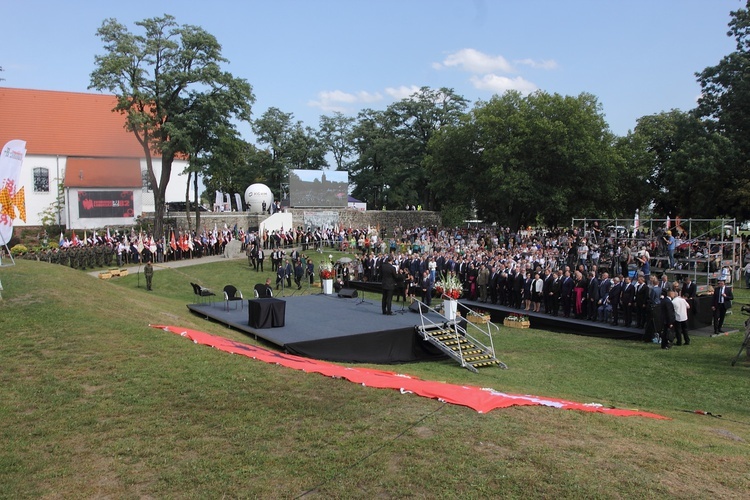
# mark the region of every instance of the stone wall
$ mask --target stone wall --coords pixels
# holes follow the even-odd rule
[[[305,226],[305,214],[316,213],[332,214],[334,218],[338,217],[338,223],[344,227],[360,228],[365,227],[378,227],[385,230],[387,235],[393,234],[393,229],[400,226],[405,228],[441,226],[440,213],[428,211],[361,211],[350,209],[334,210],[317,210],[291,209],[295,227]],[[201,226],[212,230],[215,226],[221,230],[225,225],[230,228],[235,227],[257,229],[265,217],[259,214],[252,214],[244,212],[201,212]],[[184,231],[187,227],[187,222],[184,213],[170,212],[165,219],[165,232],[172,228]],[[153,219],[153,214],[144,214],[144,220]],[[191,217],[194,226],[195,216],[191,213]]]

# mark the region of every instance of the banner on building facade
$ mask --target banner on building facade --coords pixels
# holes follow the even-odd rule
[[[79,218],[125,218],[134,217],[134,197],[132,189],[123,191],[78,191]]]

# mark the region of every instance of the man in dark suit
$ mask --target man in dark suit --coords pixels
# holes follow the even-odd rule
[[[391,310],[393,295],[397,280],[398,279],[396,270],[392,263],[392,257],[388,255],[381,267],[381,282],[383,291],[381,304],[382,308],[382,314],[387,315],[391,315],[393,314]]]
[[[637,328],[644,328],[646,323],[649,304],[649,289],[646,284],[644,275],[639,275],[637,281],[635,295],[636,318],[637,324]]]
[[[632,322],[632,314],[634,306],[635,288],[631,282],[630,278],[626,276],[623,281],[621,297],[620,298],[620,309],[623,314],[625,327],[630,327]]]
[[[662,316],[663,327],[662,331],[661,346],[662,349],[670,349],[671,347],[674,333],[675,315],[674,307],[672,300],[675,295],[675,291],[669,291],[661,302],[660,304]]]
[[[544,270],[543,287],[542,291],[543,297],[544,309],[546,314],[552,314],[552,305],[551,307],[552,300],[551,293],[553,284],[555,280],[555,276],[548,267]]]
[[[731,306],[731,300],[733,300],[733,293],[731,287],[727,287],[724,280],[719,280],[716,288],[714,292],[712,305],[714,334],[723,333],[723,325],[727,309]]]
[[[550,306],[549,313],[554,316],[558,316],[559,310],[559,305],[562,287],[562,280],[559,275],[559,271],[553,272],[553,280],[550,286],[549,297],[549,302]]]
[[[562,303],[562,308],[564,317],[569,317],[570,315],[572,303],[572,295],[574,287],[574,281],[570,275],[570,271],[565,271],[561,283],[560,299]]]
[[[597,321],[597,316],[599,303],[601,298],[600,293],[600,282],[594,271],[590,271],[589,274],[588,288],[586,296],[587,304],[586,310],[587,318],[592,321]]]
[[[615,276],[612,281],[612,285],[609,291],[608,296],[610,304],[612,308],[612,313],[613,325],[617,326],[619,318],[620,312],[620,301],[622,290],[622,285],[620,282],[619,277]]]

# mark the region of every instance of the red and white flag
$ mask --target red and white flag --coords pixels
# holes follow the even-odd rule
[[[26,222],[26,212],[24,192],[24,188],[19,186],[19,175],[26,154],[25,141],[21,140],[10,140],[0,151],[0,243],[8,244],[12,236],[13,219],[19,218]]]

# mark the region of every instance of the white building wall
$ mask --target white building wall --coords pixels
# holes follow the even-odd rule
[[[19,219],[14,220],[14,226],[22,227],[27,226],[42,226],[42,213],[51,209],[56,199],[59,187],[64,181],[67,157],[63,156],[41,155],[27,155],[22,166],[19,176],[20,187],[24,187],[24,192],[26,204],[26,222]],[[84,225],[78,225],[82,220],[78,218],[77,197],[77,190],[70,190],[72,203],[68,206],[62,207],[59,214],[55,214],[56,222],[67,226],[68,216],[72,216],[69,229],[81,229],[88,228],[86,224],[97,224],[91,228],[99,228],[109,224],[118,225],[134,223],[124,222],[121,218],[111,223],[106,219],[83,219]],[[187,174],[181,174],[187,166],[187,162],[183,160],[174,160],[172,170],[166,194],[166,201],[184,201],[187,179]],[[154,197],[152,192],[134,189],[134,207],[138,216],[143,212],[154,212]],[[49,192],[34,192],[34,171],[36,167],[46,168],[49,176]],[[154,160],[154,168],[158,179],[161,172],[161,160]],[[146,169],[146,160],[141,158],[141,172]],[[199,192],[204,190],[203,184],[199,181]],[[194,202],[193,190],[191,185],[190,198]],[[110,190],[105,188],[96,188],[105,191]]]

